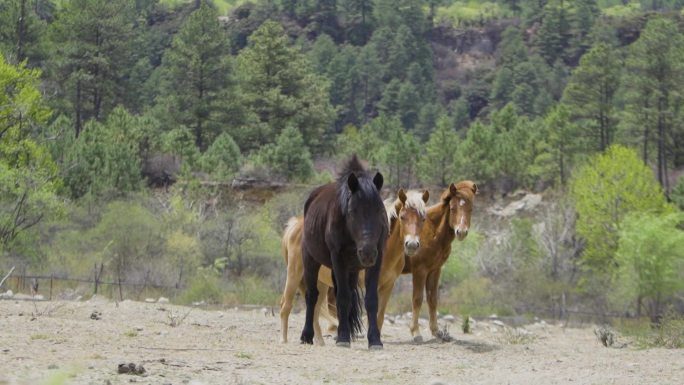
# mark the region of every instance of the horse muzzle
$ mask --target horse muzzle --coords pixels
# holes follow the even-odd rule
[[[460,241],[464,240],[468,234],[468,228],[466,227],[461,228],[460,226],[459,226],[454,229],[454,230],[456,238]]]
[[[365,268],[373,266],[376,264],[378,257],[378,252],[376,247],[365,247],[357,249],[357,255],[360,265]]]
[[[420,247],[420,242],[419,237],[415,236],[407,236],[406,238],[405,236],[404,248],[404,252],[407,256],[411,256],[415,255],[418,251]]]

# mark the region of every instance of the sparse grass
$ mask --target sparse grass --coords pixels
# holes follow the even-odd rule
[[[527,331],[523,329],[516,328],[504,327],[501,334],[498,339],[498,342],[502,344],[513,345],[522,345],[531,343],[536,340],[536,336]]]
[[[34,334],[30,336],[31,341],[32,340],[46,340],[50,338],[50,336],[46,334]]]
[[[133,338],[138,336],[138,332],[134,330],[132,330],[124,333],[124,336],[131,338]]]
[[[244,352],[239,352],[234,355],[238,358],[248,359],[252,359],[253,358],[251,354]]]
[[[679,349],[684,348],[684,318],[673,314],[669,314],[657,325],[653,325],[647,318],[628,320],[622,320],[617,323],[616,328],[624,335],[631,338],[635,342],[636,346],[643,348],[661,347],[668,348],[675,348]]]

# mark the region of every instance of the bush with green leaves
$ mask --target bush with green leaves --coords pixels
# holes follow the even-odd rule
[[[667,203],[664,195],[650,168],[645,165],[634,150],[623,146],[613,145],[604,153],[596,156],[576,172],[570,182],[570,195],[574,200],[578,217],[576,227],[578,235],[586,240],[586,247],[582,256],[582,264],[598,277],[605,272],[609,277],[618,265],[615,258],[623,220],[631,213],[666,213],[673,209]]]
[[[667,214],[659,214],[636,212],[626,217],[621,227],[618,249],[615,260],[618,266],[614,283],[614,300],[635,311],[638,316],[645,312],[654,320],[663,315],[665,307],[674,300],[675,295],[684,293],[684,229],[684,211]]]

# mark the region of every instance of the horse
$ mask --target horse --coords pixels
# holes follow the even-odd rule
[[[385,310],[395,282],[404,267],[404,255],[412,255],[416,253],[420,246],[419,236],[422,229],[426,214],[426,205],[430,193],[426,190],[422,192],[412,191],[405,192],[400,189],[395,200],[385,200],[385,208],[387,212],[389,225],[389,236],[385,245],[378,286],[379,306],[377,320],[380,331],[382,330]],[[300,292],[304,292],[303,272],[301,254],[297,252],[301,241],[302,217],[294,217],[289,220],[282,240],[283,252],[286,258],[287,270],[287,277],[285,289],[281,301],[281,342],[287,342],[288,317],[291,311],[296,290],[299,286]],[[328,310],[328,296],[321,293],[330,293],[329,288],[333,286],[332,279],[332,271],[323,265],[320,270],[318,283],[319,297],[314,314],[314,343],[321,346],[323,342],[320,326],[318,320],[319,315],[327,319],[330,329],[337,327],[337,320]]]
[[[281,343],[287,343],[287,336],[289,316],[293,306],[295,295],[298,289],[302,295],[305,295],[305,288],[301,248],[301,244],[303,225],[303,217],[291,217],[288,222],[284,231],[281,243],[281,250],[285,260],[287,271],[286,282],[283,294],[280,303],[281,307],[280,311],[281,323]],[[319,299],[314,314],[314,318],[318,320],[319,314],[328,320],[329,325],[329,329],[337,328],[337,319],[331,316],[328,310],[326,290],[329,288],[319,278]],[[324,344],[320,327],[318,322],[314,322],[314,343],[321,346]],[[327,269],[327,274],[330,275],[330,270],[322,266],[319,276],[325,276]]]
[[[314,312],[318,298],[318,277],[321,264],[332,269],[338,319],[337,346],[351,347],[351,338],[362,331],[360,292],[357,287],[359,271],[366,269],[365,280],[366,291],[365,304],[368,320],[367,336],[369,349],[383,349],[377,322],[378,298],[377,288],[380,268],[389,229],[385,208],[379,194],[383,184],[383,175],[377,171],[374,175],[363,166],[355,154],[345,165],[337,181],[316,188],[309,196],[304,205],[304,223],[302,241],[302,256],[306,294],[306,320],[300,339],[302,343],[313,344],[314,330]]]
[[[455,238],[462,242],[466,237],[470,227],[470,222],[475,196],[478,192],[478,187],[473,181],[465,180],[457,183],[453,183],[440,195],[440,202],[428,208],[426,222],[420,235],[421,249],[414,255],[406,258],[403,274],[412,274],[413,291],[412,296],[412,320],[410,324],[410,331],[415,342],[422,342],[422,337],[419,329],[418,320],[423,299],[423,291],[426,292],[429,311],[429,326],[433,336],[441,338],[438,328],[436,315],[438,298],[438,286],[441,269],[450,255],[452,242]]]

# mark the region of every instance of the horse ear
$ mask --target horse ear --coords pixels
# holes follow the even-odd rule
[[[404,204],[406,203],[407,197],[405,192],[402,187],[398,192],[397,194],[400,201]]]
[[[451,198],[455,195],[457,191],[455,185],[456,184],[451,183],[448,189],[447,189],[443,192],[441,196],[441,200],[446,203],[447,202],[449,202]]]
[[[379,172],[378,171],[373,179],[373,182],[379,192],[381,190],[383,185],[384,179],[381,173]]]
[[[477,195],[479,191],[477,184],[473,183],[472,189],[473,193]]]
[[[424,193],[422,195],[422,200],[427,204],[430,195],[428,190],[424,190]]]
[[[356,192],[359,188],[359,183],[358,179],[355,175],[354,173],[350,173],[348,177],[347,182],[348,187],[352,193]]]

